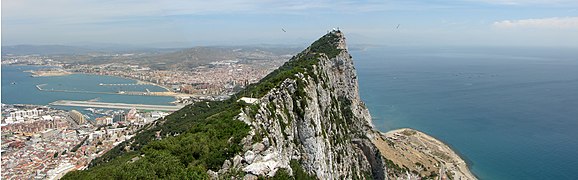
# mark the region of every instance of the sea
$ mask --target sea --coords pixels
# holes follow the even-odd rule
[[[441,140],[449,145],[466,160],[474,174],[482,179],[578,179],[578,49],[544,48],[466,47],[395,47],[383,46],[351,51],[358,74],[361,97],[368,107],[373,118],[374,124],[381,132],[406,127],[417,129]],[[170,97],[55,92],[37,91],[36,84],[45,89],[110,92],[125,91],[164,91],[161,87],[151,86],[99,86],[100,83],[135,83],[134,80],[116,77],[81,74],[49,77],[32,77],[24,71],[44,68],[35,66],[2,66],[1,102],[12,104],[46,104],[59,100],[95,100],[103,102],[115,102],[168,105],[174,99]]]
[[[135,80],[111,76],[84,74],[74,74],[63,76],[32,77],[30,73],[25,71],[44,69],[48,68],[45,66],[23,66],[1,65],[1,94],[0,99],[2,104],[24,104],[47,105],[52,102],[62,100],[95,101],[101,102],[122,103],[147,104],[156,105],[172,105],[169,103],[176,100],[172,97],[162,96],[138,96],[134,95],[102,94],[103,93],[115,93],[121,91],[134,91],[145,92],[148,90],[152,92],[162,92],[166,90],[161,87],[152,85],[120,86],[104,86],[100,84],[134,84],[138,81]],[[54,106],[55,108],[67,110],[75,109],[89,115],[90,120],[97,116],[89,113],[86,108],[76,107]],[[38,86],[47,91],[41,91],[36,87]],[[71,92],[56,92],[58,91],[73,91]]]
[[[422,131],[447,143],[468,163],[473,173],[482,179],[578,179],[578,49],[548,48],[472,47],[390,47],[384,46],[351,51],[358,74],[361,97],[368,107],[372,116],[374,125],[381,131],[385,131],[407,127]]]

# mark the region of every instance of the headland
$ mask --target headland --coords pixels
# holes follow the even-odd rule
[[[398,172],[409,171],[422,177],[434,177],[436,176],[447,179],[477,179],[475,175],[471,173],[465,161],[447,145],[439,140],[422,132],[413,129],[403,128],[381,133],[371,140],[376,145],[383,157],[387,159],[386,162],[389,172],[398,171]]]

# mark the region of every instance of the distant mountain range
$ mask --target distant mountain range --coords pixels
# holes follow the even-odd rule
[[[270,60],[282,58],[283,56],[287,59],[298,52],[299,48],[275,47],[247,47],[243,46],[231,47],[233,46],[226,47],[222,46],[220,47],[215,46],[211,47],[199,47],[184,49],[175,52],[167,53],[141,58],[140,58],[138,63],[155,64],[165,64],[176,67],[193,67],[217,61],[228,60]]]
[[[2,55],[26,55],[33,54],[44,55],[65,54],[69,54],[86,53],[91,52],[91,50],[86,48],[70,46],[58,45],[17,45],[13,46],[2,46]]]
[[[52,45],[16,45],[14,46],[2,46],[2,56],[37,55],[48,56],[61,62],[76,64],[94,64],[117,63],[146,65],[156,69],[179,68],[187,69],[217,61],[228,60],[271,60],[283,58],[288,59],[299,51],[303,47],[290,47],[279,45],[263,45],[241,46],[201,46],[190,48],[151,48],[131,46],[123,47],[119,45],[102,47],[82,46]]]

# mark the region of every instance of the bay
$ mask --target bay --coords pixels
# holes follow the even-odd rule
[[[83,91],[113,93],[120,91],[146,91],[161,92],[166,90],[160,87],[152,85],[124,86],[102,86],[99,84],[133,84],[138,81],[119,77],[84,74],[74,74],[62,76],[32,77],[30,73],[23,71],[36,70],[46,68],[41,66],[13,66],[3,65],[1,75],[1,102],[5,104],[26,104],[47,105],[52,102],[60,100],[77,100],[81,101],[96,100],[100,102],[123,103],[140,104],[163,105],[172,105],[169,103],[175,100],[173,97],[159,96],[141,96],[110,94],[84,93],[63,92],[43,91],[38,90],[36,86],[41,85],[42,89],[51,90],[56,90]],[[76,109],[85,112],[84,108],[74,107],[59,107],[57,108],[66,109]]]

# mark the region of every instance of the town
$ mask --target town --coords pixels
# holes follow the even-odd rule
[[[143,126],[169,114],[168,112],[156,111],[140,111],[133,109],[127,111],[121,110],[110,110],[86,108],[93,114],[101,115],[93,120],[88,120],[87,115],[75,110],[59,110],[47,106],[31,105],[12,105],[2,104],[2,175],[2,179],[57,179],[69,171],[86,168],[90,161],[106,152],[122,142],[131,138],[136,131]]]

